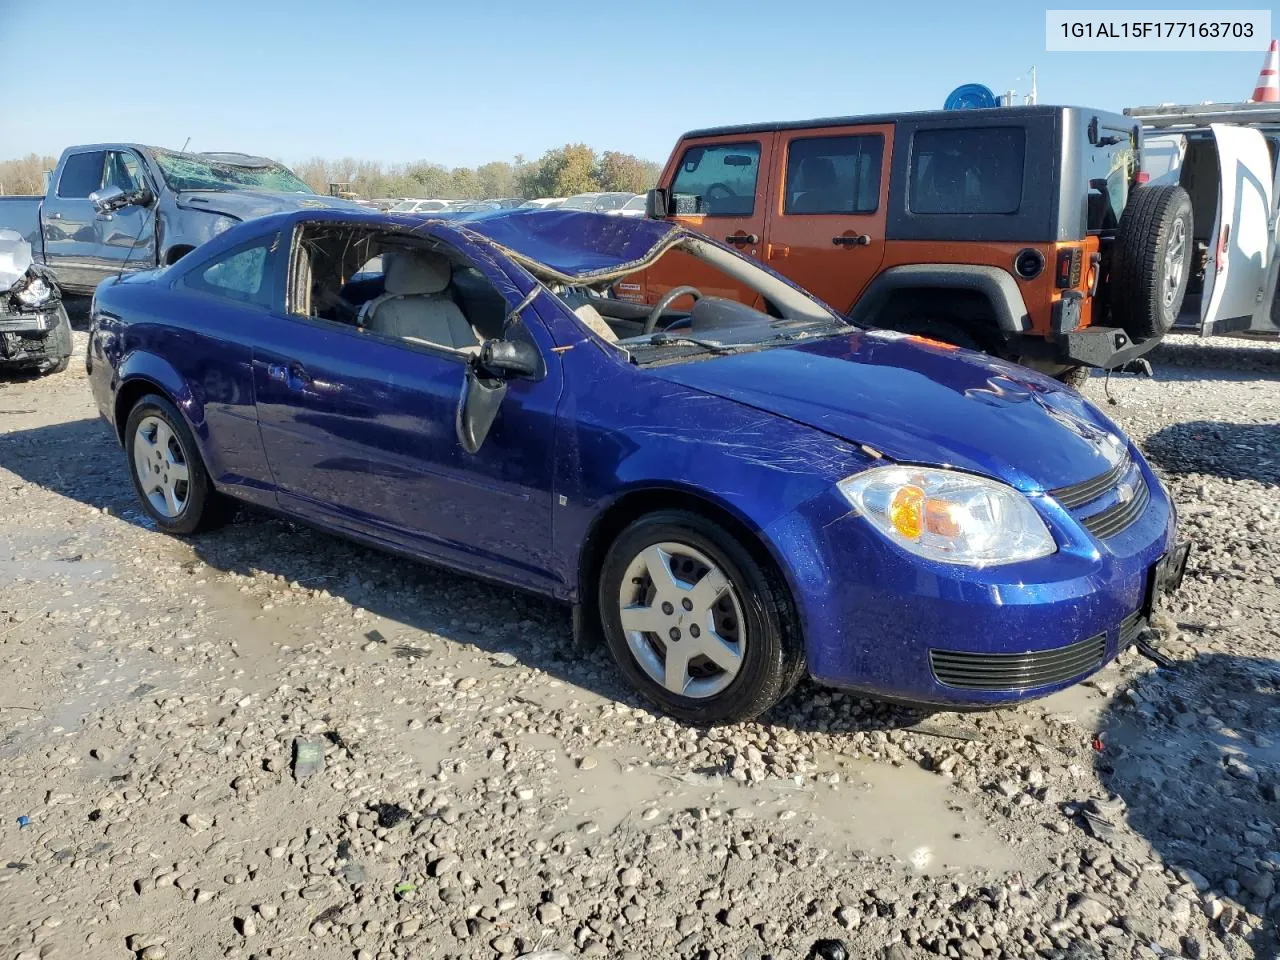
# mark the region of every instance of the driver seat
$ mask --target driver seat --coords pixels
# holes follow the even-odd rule
[[[456,351],[473,352],[479,348],[481,341],[463,313],[447,292],[452,277],[452,266],[449,260],[441,255],[419,250],[400,250],[383,253],[383,264],[385,293],[363,305],[358,322],[359,326],[390,337],[428,343]]]

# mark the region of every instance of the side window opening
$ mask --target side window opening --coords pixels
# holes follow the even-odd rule
[[[136,193],[142,184],[136,158],[133,154],[125,151],[113,151],[108,154],[104,187],[116,186],[129,194]]]
[[[879,204],[883,147],[883,136],[876,134],[792,140],[788,150],[784,214],[866,214],[875,212]]]
[[[80,199],[87,198],[102,187],[104,178],[105,151],[100,151],[74,154],[67,157],[58,183],[57,197],[69,199]]]
[[[183,286],[229,300],[269,308],[274,307],[275,293],[272,281],[271,258],[279,247],[279,234],[273,234],[231,251],[212,262],[185,275],[182,281]]]
[[[753,215],[761,149],[759,141],[741,143],[698,145],[688,147],[682,156],[671,187],[673,211],[676,215],[747,216]]]
[[[289,286],[289,311],[294,315],[337,323],[386,338],[463,353],[474,353],[485,340],[501,337],[508,307],[505,299],[463,255],[443,242],[337,223],[306,223],[298,228]]]
[[[917,131],[913,137],[909,183],[908,206],[911,213],[933,215],[1013,214],[1017,212],[1021,204],[1025,159],[1025,130],[1015,127],[989,127],[985,128],[953,128]]]

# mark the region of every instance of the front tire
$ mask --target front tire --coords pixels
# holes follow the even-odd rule
[[[230,518],[231,504],[214,489],[192,434],[178,410],[165,398],[153,394],[142,397],[130,411],[123,435],[134,489],[143,508],[159,528],[167,533],[184,535],[215,526]]]
[[[604,636],[615,661],[628,682],[663,711],[683,721],[703,725],[741,721],[759,716],[788,692],[803,672],[803,652],[798,624],[784,585],[726,530],[701,515],[685,511],[666,511],[643,516],[624,529],[607,551],[600,574],[598,600]]]

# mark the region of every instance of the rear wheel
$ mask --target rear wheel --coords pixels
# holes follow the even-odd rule
[[[1185,296],[1192,260],[1192,209],[1189,195],[1178,185],[1157,185],[1137,188],[1131,193],[1119,223],[1110,270],[1109,295],[1113,322],[1138,341],[1163,336],[1174,324]]]
[[[803,671],[803,656],[798,627],[784,586],[722,527],[695,513],[671,510],[642,517],[625,529],[609,548],[601,570],[598,599],[605,639],[622,673],[635,688],[671,716],[691,723],[711,724],[750,719],[764,712],[789,691]]]
[[[218,525],[228,519],[233,509],[229,501],[216,492],[185,420],[169,401],[157,395],[146,395],[137,402],[129,413],[124,438],[134,488],[144,509],[160,529],[173,534],[187,534]]]

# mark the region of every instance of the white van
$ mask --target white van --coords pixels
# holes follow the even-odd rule
[[[1143,122],[1143,170],[1153,183],[1179,183],[1191,197],[1193,217],[1192,271],[1176,328],[1196,328],[1202,335],[1239,334],[1280,335],[1280,306],[1276,295],[1280,222],[1277,213],[1280,191],[1276,162],[1280,144],[1280,110],[1272,103],[1169,105],[1127,108],[1123,113]]]

